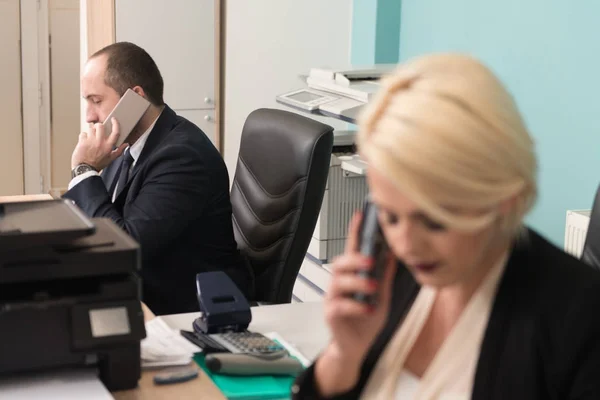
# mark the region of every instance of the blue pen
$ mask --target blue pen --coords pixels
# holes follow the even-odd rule
[[[194,369],[188,369],[184,370],[181,370],[170,372],[159,373],[154,376],[153,380],[156,385],[161,385],[179,383],[184,382],[195,379],[198,375],[198,370]]]

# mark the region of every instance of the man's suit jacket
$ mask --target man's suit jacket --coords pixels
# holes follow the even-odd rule
[[[499,286],[483,341],[476,370],[472,399],[479,400],[511,399],[546,400],[572,399],[585,400],[600,399],[600,273],[552,245],[530,229],[523,240],[517,243],[513,249]],[[362,366],[360,378],[355,388],[333,399],[358,399],[379,357],[411,306],[419,290],[419,286],[405,267],[400,265],[395,278],[392,308],[388,321],[366,357]],[[321,399],[314,385],[314,367],[310,367],[297,379],[294,399]]]
[[[149,136],[125,186],[118,189],[114,203],[108,190],[117,179],[121,158],[117,159],[98,176],[87,178],[68,191],[63,197],[71,199],[90,217],[109,217],[137,240],[141,247],[143,290],[142,299],[155,314],[190,312],[198,310],[195,281],[195,273],[214,270],[224,270],[246,295],[251,295],[253,284],[252,275],[238,252],[233,233],[228,173],[222,157],[207,137],[198,127],[165,106]]]

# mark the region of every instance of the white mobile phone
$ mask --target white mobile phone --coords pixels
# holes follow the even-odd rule
[[[107,136],[111,134],[112,130],[112,125],[111,118],[114,117],[119,122],[120,128],[120,135],[115,146],[120,146],[125,140],[142,117],[150,105],[150,102],[129,88],[103,123],[104,129]]]

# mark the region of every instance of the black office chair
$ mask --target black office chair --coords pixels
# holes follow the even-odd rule
[[[581,259],[586,263],[597,269],[600,269],[600,186],[596,193],[590,217],[590,221],[582,254]]]
[[[255,275],[255,302],[280,303],[291,303],[293,287],[314,230],[325,191],[333,142],[333,128],[309,118],[294,113],[273,109],[258,109],[249,115],[243,128],[238,161],[231,194],[235,238],[241,251],[250,265]]]

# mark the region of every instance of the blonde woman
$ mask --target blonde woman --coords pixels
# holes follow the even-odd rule
[[[368,179],[371,196],[392,255],[384,277],[379,283],[359,276],[356,271],[370,269],[373,263],[356,252],[358,218],[351,224],[346,252],[335,261],[333,279],[325,300],[325,316],[333,337],[313,366],[300,376],[292,389],[295,399],[315,398],[432,400],[437,399],[600,399],[600,274],[559,250],[535,232],[523,227],[522,220],[536,198],[536,162],[533,144],[513,100],[498,79],[483,65],[470,57],[452,54],[428,55],[406,63],[384,82],[383,90],[360,120],[359,151],[369,164]],[[380,293],[379,305],[371,308],[352,299],[350,293]]]

